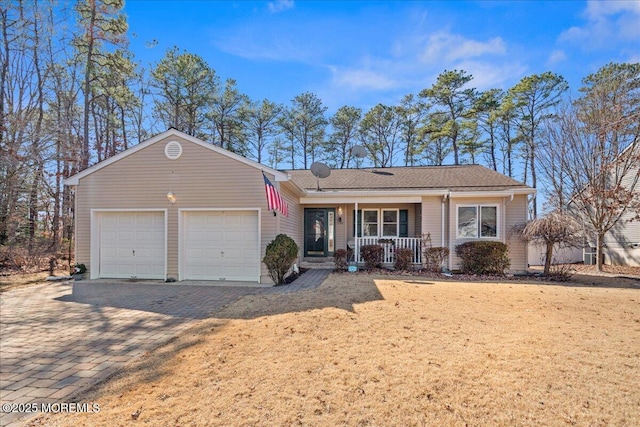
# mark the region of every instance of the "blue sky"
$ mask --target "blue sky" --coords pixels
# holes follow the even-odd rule
[[[366,111],[378,103],[394,105],[406,94],[418,92],[434,83],[437,76],[445,70],[462,69],[473,75],[471,86],[481,90],[496,88],[508,89],[525,76],[550,71],[563,75],[575,93],[583,78],[609,62],[640,62],[640,0],[612,1],[295,1],[162,1],[128,0],[125,7],[130,29],[130,46],[143,67],[147,68],[162,58],[168,48],[175,46],[204,58],[221,79],[235,78],[240,90],[254,100],[267,99],[287,105],[298,94],[309,91],[319,96],[331,113],[344,105],[356,106]]]

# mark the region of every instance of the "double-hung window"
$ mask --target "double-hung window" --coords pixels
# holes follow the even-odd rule
[[[362,210],[362,219],[363,235],[367,237],[378,237],[378,209],[374,210]]]
[[[398,237],[398,210],[388,210],[382,209],[382,237]]]
[[[457,238],[494,238],[498,237],[498,209],[497,205],[462,205],[457,207]]]
[[[404,209],[364,209],[358,211],[358,236],[373,237],[408,237],[408,210]]]

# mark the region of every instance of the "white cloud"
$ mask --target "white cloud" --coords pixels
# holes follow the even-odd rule
[[[385,73],[368,69],[342,68],[333,66],[329,68],[332,73],[332,84],[350,90],[386,90],[397,86],[397,81]]]
[[[563,62],[567,59],[567,57],[566,53],[562,50],[555,50],[553,51],[552,51],[547,61],[548,66],[549,65],[554,65]]]
[[[399,102],[402,96],[411,93],[416,94],[434,83],[438,75],[447,69],[462,69],[474,77],[469,86],[482,90],[494,88],[507,88],[522,78],[528,70],[521,60],[511,55],[507,57],[507,46],[502,38],[496,37],[483,41],[476,40],[446,31],[440,31],[424,35],[408,34],[404,36],[400,35],[389,44],[387,52],[380,52],[376,55],[361,55],[344,64],[329,66],[330,80],[318,90],[325,104],[335,109],[343,104],[345,97],[363,105],[374,104],[378,102],[393,104]],[[371,103],[363,102],[371,99],[377,100]]]
[[[610,46],[615,41],[633,42],[637,45],[640,38],[640,1],[595,1],[591,0],[587,3],[587,7],[584,12],[585,22],[582,26],[574,26],[561,33],[558,39],[562,42],[580,43],[587,48]]]
[[[526,66],[514,60],[507,61],[504,63],[479,61],[477,60],[461,61],[456,68],[464,70],[469,74],[473,76],[473,80],[468,85],[482,91],[494,88],[508,88],[516,81],[520,80],[526,74],[528,70]]]
[[[616,1],[610,0],[606,1],[596,0],[590,0],[587,4],[586,14],[590,19],[595,20],[600,19],[601,16],[614,15],[618,13],[630,12],[633,14],[640,15],[640,2],[627,0],[621,1]]]
[[[294,7],[294,1],[292,0],[275,0],[277,1],[272,1],[268,3],[268,7],[269,11],[273,13],[277,13],[290,9]]]
[[[425,62],[453,62],[481,57],[487,55],[504,55],[506,52],[506,47],[504,41],[499,37],[493,38],[485,42],[469,39],[457,34],[452,34],[448,32],[439,32],[428,37],[421,58]]]

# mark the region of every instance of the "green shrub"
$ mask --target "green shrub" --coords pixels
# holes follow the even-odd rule
[[[380,267],[382,262],[383,257],[384,249],[381,245],[363,245],[360,250],[361,256],[365,263],[365,267],[368,269],[374,269]]]
[[[463,273],[484,274],[496,274],[503,275],[510,265],[510,261],[508,255],[508,246],[502,242],[490,241],[472,241],[456,246],[456,253],[462,260],[461,268]]]
[[[450,253],[449,249],[446,247],[428,247],[423,250],[423,263],[425,267],[428,271],[436,272],[440,272],[445,261]]]
[[[348,253],[346,249],[339,249],[335,251],[334,255],[335,269],[339,271],[342,271],[347,270],[348,263],[347,258],[348,260]]]
[[[269,275],[276,285],[283,284],[286,274],[291,268],[298,255],[298,247],[294,240],[284,234],[278,234],[274,240],[267,245],[265,256],[263,260],[269,271]]]
[[[395,258],[394,267],[396,270],[403,271],[409,270],[410,266],[412,265],[413,257],[413,250],[408,248],[400,248],[395,251]]]

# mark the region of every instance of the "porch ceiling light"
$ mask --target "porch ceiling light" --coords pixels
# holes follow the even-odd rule
[[[172,192],[168,192],[167,195],[167,200],[172,204],[176,203],[176,199],[173,193]]]

